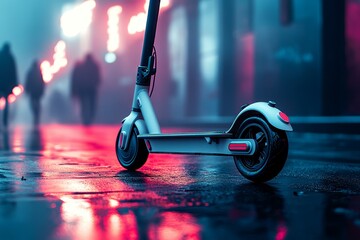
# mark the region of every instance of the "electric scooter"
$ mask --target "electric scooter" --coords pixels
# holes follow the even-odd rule
[[[119,131],[116,140],[116,153],[118,160],[123,167],[129,170],[136,170],[143,166],[147,160],[149,153],[165,153],[233,156],[235,164],[239,172],[246,178],[255,182],[264,182],[272,179],[281,171],[286,161],[288,153],[288,141],[286,131],[293,131],[288,116],[275,107],[275,102],[257,102],[252,104],[244,105],[227,132],[176,133],[170,134],[162,133],[149,95],[151,79],[156,73],[156,51],[154,51],[154,43],[160,5],[160,0],[150,0],[140,65],[138,68],[131,113],[122,122],[122,126]]]

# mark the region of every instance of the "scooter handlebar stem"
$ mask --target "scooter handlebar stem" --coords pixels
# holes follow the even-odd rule
[[[143,46],[141,59],[140,66],[148,66],[148,61],[152,54],[155,38],[160,5],[160,0],[150,0],[147,19]]]

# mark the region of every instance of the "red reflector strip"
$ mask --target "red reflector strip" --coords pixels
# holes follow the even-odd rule
[[[228,149],[231,151],[248,151],[249,147],[248,144],[244,143],[231,143],[228,145]]]
[[[283,122],[288,123],[290,122],[289,118],[285,113],[281,112],[280,111],[279,116],[280,118]]]
[[[123,141],[123,134],[121,131],[120,135],[120,139],[119,141],[120,143],[120,147],[122,147]]]
[[[145,143],[148,150],[151,151],[152,147],[151,149],[151,145],[149,141],[147,140],[146,139]]]

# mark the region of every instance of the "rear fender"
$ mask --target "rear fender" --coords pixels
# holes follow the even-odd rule
[[[265,103],[267,102],[257,102],[252,104],[245,106],[237,116],[235,120],[227,132],[235,134],[243,121],[250,117],[254,116],[258,116],[264,118],[269,124],[275,128],[286,131],[294,131],[287,116],[275,107],[275,103],[271,102]]]

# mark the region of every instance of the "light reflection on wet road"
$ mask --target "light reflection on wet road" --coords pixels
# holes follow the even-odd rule
[[[291,134],[289,159],[279,176],[267,184],[255,185],[239,175],[231,158],[226,157],[170,155],[151,155],[145,166],[135,173],[126,171],[120,167],[115,156],[114,145],[118,127],[112,126],[96,126],[92,127],[51,125],[41,127],[38,131],[20,126],[0,133],[0,239],[203,239],[237,238],[274,239],[320,239],[325,238],[358,239],[360,232],[360,163],[359,136],[306,134]]]

